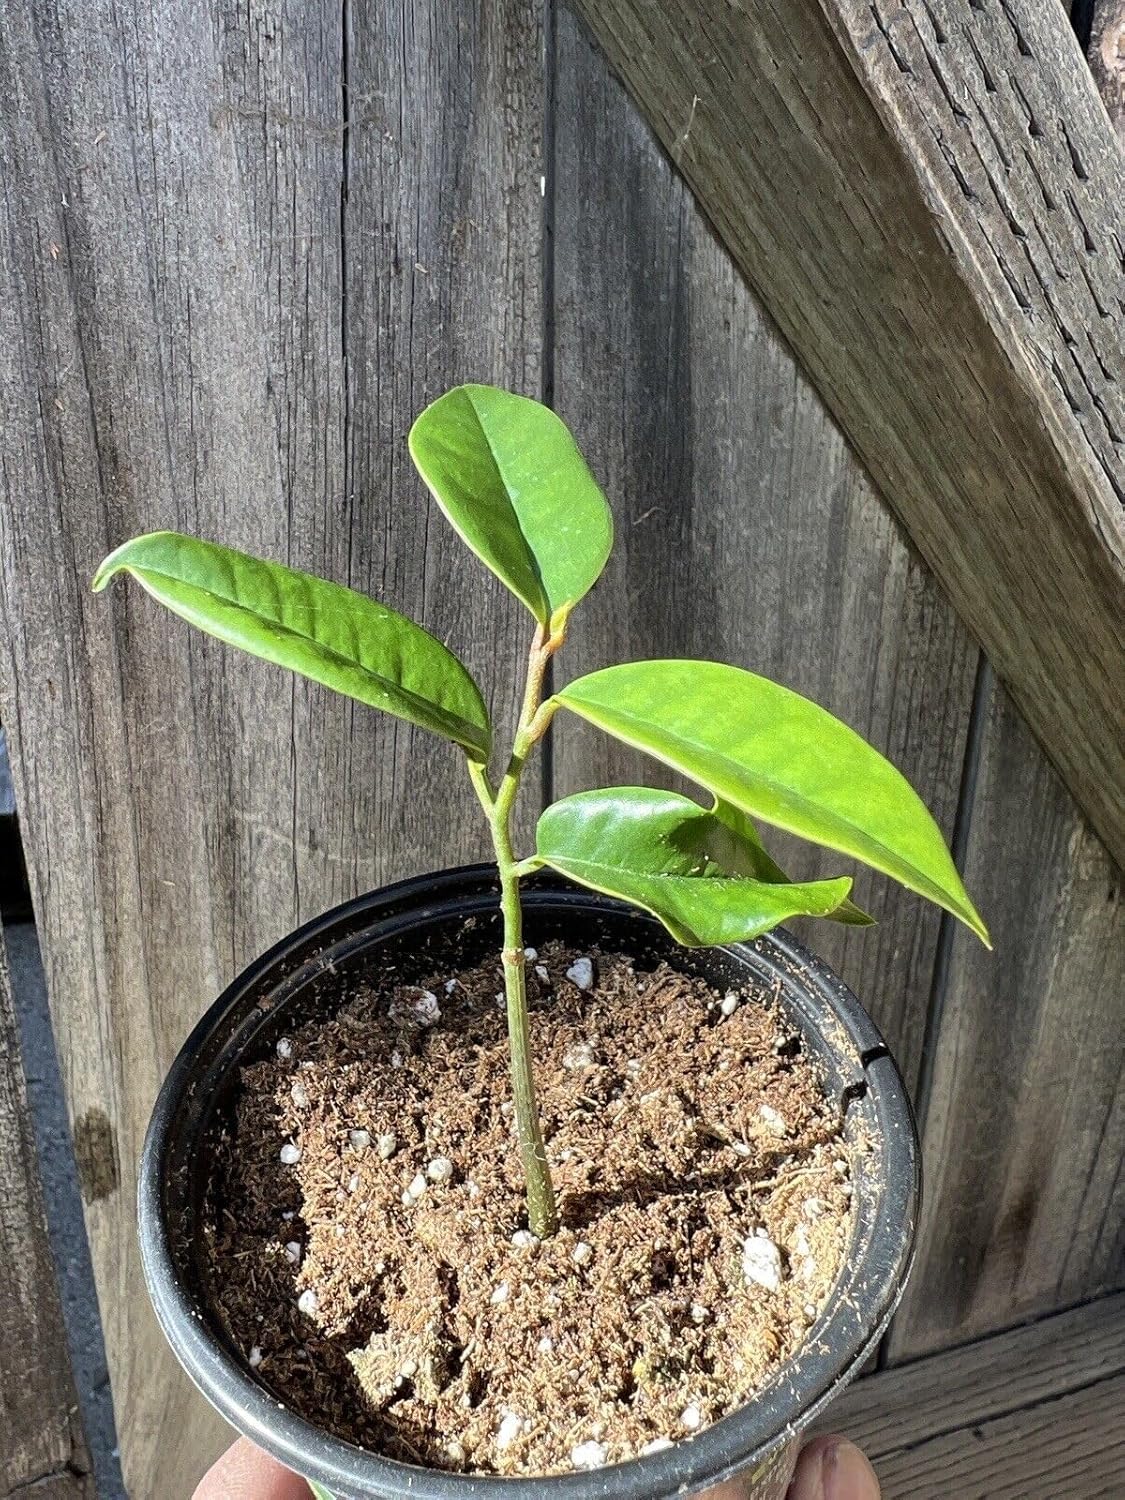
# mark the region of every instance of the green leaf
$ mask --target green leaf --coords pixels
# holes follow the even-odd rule
[[[126,571],[166,607],[207,633],[266,660],[285,666],[345,695],[408,720],[459,743],[474,760],[486,762],[492,740],[488,714],[476,684],[461,663],[445,646],[407,618],[351,589],[217,545],[167,531],[140,536],[124,544],[103,561],[92,582],[99,592],[117,572]]]
[[[783,872],[766,850],[754,824],[745,814],[717,798],[711,812],[733,835],[732,845],[726,855],[730,859],[732,870],[770,883],[791,884],[790,877]],[[830,919],[845,925],[866,926],[875,925],[875,920],[849,899],[845,899],[834,911],[823,914]]]
[[[937,825],[906,779],[861,737],[814,703],[764,678],[727,665],[703,661],[656,660],[611,667],[575,681],[556,695],[556,701],[627,743],[636,746],[689,777],[738,810],[860,860],[893,877],[957,916],[988,945],[988,932],[967,895]]]
[[[306,1480],[312,1492],[315,1500],[334,1500],[334,1498],[328,1490],[314,1481]]]
[[[691,947],[748,940],[796,915],[828,916],[846,899],[852,883],[849,878],[797,884],[761,881],[745,875],[740,868],[756,858],[718,817],[683,796],[633,786],[575,794],[552,805],[542,813],[537,828],[537,860],[582,884],[629,901],[659,918],[678,941]]]
[[[468,546],[526,605],[541,625],[558,627],[599,577],[612,546],[613,530],[611,511],[566,426],[550,409],[533,400],[487,386],[466,384],[443,395],[418,417],[409,435],[410,454],[435,499]]]

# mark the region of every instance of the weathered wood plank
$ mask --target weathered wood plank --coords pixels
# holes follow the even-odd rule
[[[910,1451],[888,1455],[878,1466],[884,1500],[1002,1500],[1118,1500],[1125,1477],[1125,1433],[1120,1420],[1125,1401],[1125,1375],[1039,1406],[1023,1408],[961,1430],[940,1435]]]
[[[1119,873],[1083,820],[1003,691],[998,688],[989,709],[966,857],[966,879],[991,927],[996,947],[993,955],[955,934],[939,1024],[924,1138],[926,1192],[917,1266],[891,1334],[895,1359],[950,1344],[1125,1284],[1125,1186],[1120,1173],[1125,1144],[1125,1093],[1121,1086],[1125,1049],[1121,1024],[1125,979],[1125,919]]]
[[[1125,1297],[1120,1293],[948,1351],[937,1353],[859,1381],[827,1409],[818,1427],[846,1432],[876,1463],[885,1455],[912,1448],[954,1430],[962,1430],[1006,1414],[1018,1407],[1039,1405],[1125,1372]]]
[[[558,15],[555,403],[578,434],[615,507],[618,541],[606,576],[575,616],[560,670],[571,675],[632,656],[689,655],[726,659],[766,673],[822,702],[867,735],[912,778],[949,834],[956,808],[977,653],[925,567],[908,545],[773,326],[744,284],[580,23],[565,9]],[[889,1036],[910,1080],[916,1077],[930,991],[938,913],[882,880],[860,876],[857,895],[880,919],[879,927],[859,934],[821,922],[805,934],[856,988]],[[556,793],[615,782],[668,781],[665,769],[570,719],[556,722]],[[786,857],[799,873],[829,872],[831,857],[786,846]]]
[[[426,495],[407,454],[405,434],[416,413],[451,384],[466,380],[492,381],[535,397],[541,395],[543,38],[539,9],[516,0],[469,10],[455,0],[402,0],[401,5],[354,7],[348,42],[349,141],[346,192],[348,430],[347,487],[358,509],[346,536],[353,582],[395,602],[458,650],[480,684],[503,733],[513,728],[534,622],[522,605],[472,557]],[[374,842],[371,885],[404,873],[491,857],[486,828],[468,785],[461,754],[404,725],[386,729],[369,793],[356,782],[359,847]],[[530,776],[522,805],[525,843],[541,804]],[[307,811],[310,829],[321,816],[323,793],[310,786]],[[370,729],[361,727],[349,753],[366,758]]]
[[[847,1433],[872,1458],[882,1483],[884,1500],[1084,1500],[1120,1495],[1125,1478],[1125,1447],[1119,1413],[1125,1396],[1125,1298],[1115,1297],[861,1381],[828,1409],[819,1426]]]
[[[82,1436],[53,1259],[48,1242],[36,1152],[25,1086],[5,946],[0,934],[0,1289],[0,1495],[7,1497],[34,1491],[64,1500],[95,1496]]]
[[[473,663],[509,669],[517,657],[500,588],[444,540],[406,470],[403,435],[419,402],[459,375],[537,387],[541,61],[537,18],[515,3],[470,16],[453,3],[350,9],[346,36],[339,5],[203,3],[179,12],[173,26],[161,8],[44,0],[4,11],[5,173],[0,243],[6,437],[0,517],[0,688],[84,1187],[128,1486],[137,1496],[183,1493],[225,1436],[166,1355],[143,1296],[133,1233],[134,1177],[146,1117],[164,1069],[203,1004],[250,956],[314,911],[390,877],[474,857],[483,845],[450,750],[193,635],[134,592],[93,600],[87,580],[104,549],[136,530],[177,525],[369,587],[447,636],[474,637]]]
[[[580,0],[580,6],[735,258],[781,326],[844,431],[990,657],[1078,800],[1119,861],[1125,860],[1125,696],[1120,691],[1125,633],[1124,384],[1121,153],[1061,6],[1022,0],[964,6],[952,0],[912,0],[905,5],[827,0],[733,6],[713,0],[655,9],[639,0]]]

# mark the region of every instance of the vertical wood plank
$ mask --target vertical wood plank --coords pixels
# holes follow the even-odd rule
[[[81,1430],[53,1260],[48,1241],[37,1159],[22,1067],[6,950],[0,934],[0,1289],[0,1495],[7,1497],[32,1491],[70,1500],[92,1499],[95,1494]]]
[[[924,1145],[927,1190],[918,1264],[893,1329],[890,1351],[896,1360],[947,1346],[1125,1285],[1125,1210],[1122,1004],[1125,997],[1125,921],[1119,872],[1087,825],[1003,690],[996,688],[989,710],[967,849],[966,877],[996,942],[991,956],[971,940],[955,935],[938,1031]]]
[[[723,659],[765,673],[823,703],[888,753],[916,785],[949,835],[956,808],[977,651],[879,499],[777,332],[749,292],[577,18],[564,9],[558,20],[555,404],[574,428],[611,498],[617,525],[617,545],[605,578],[575,616],[561,669],[570,675],[630,657],[682,655]],[[885,1031],[910,1080],[916,1079],[930,991],[939,914],[885,881],[858,875],[856,895],[881,921],[863,934],[822,923],[803,933],[852,984]],[[667,778],[664,769],[569,719],[556,721],[557,790]],[[839,873],[831,858],[771,837],[797,874]]]
[[[470,7],[451,0],[364,0],[349,7],[348,66],[349,119],[345,225],[347,273],[346,359],[349,385],[348,488],[356,509],[347,537],[352,582],[400,605],[458,651],[482,687],[504,744],[513,723],[534,623],[527,611],[470,554],[426,495],[406,452],[406,432],[418,410],[452,384],[468,380],[497,383],[538,398],[541,392],[541,355],[543,40],[539,7],[520,0]],[[368,790],[359,782],[357,816],[374,850],[373,884],[405,872],[490,857],[486,828],[467,782],[460,753],[407,724],[389,723]],[[533,824],[538,805],[531,784],[522,804],[522,834]],[[324,792],[310,787],[308,818],[319,818]],[[362,741],[353,741],[349,753],[366,759]]]
[[[511,695],[513,613],[473,561],[446,541],[405,465],[405,431],[419,403],[456,378],[500,379],[538,391],[541,56],[537,15],[514,3],[470,14],[450,0],[425,7],[205,1],[176,9],[40,0],[5,10],[0,75],[10,105],[1,124],[8,161],[0,235],[5,450],[0,528],[0,687],[85,1195],[128,1487],[137,1496],[184,1493],[225,1437],[165,1352],[143,1295],[133,1227],[135,1170],[150,1105],[170,1058],[203,1006],[248,958],[314,912],[385,879],[474,857],[483,846],[452,750],[194,635],[134,591],[91,599],[87,580],[103,551],[134,531],[174,525],[367,587],[425,622],[498,676],[497,703]]]

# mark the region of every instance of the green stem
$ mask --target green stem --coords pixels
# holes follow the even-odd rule
[[[526,1184],[529,1226],[540,1239],[553,1235],[558,1227],[558,1213],[537,1108],[531,1059],[526,990],[526,971],[519,886],[521,870],[512,846],[511,817],[527,755],[545,730],[551,715],[540,711],[543,677],[556,644],[539,628],[530,651],[526,689],[508,766],[494,797],[484,768],[470,764],[470,775],[488,817],[499,872],[503,926],[503,961],[515,1120]]]

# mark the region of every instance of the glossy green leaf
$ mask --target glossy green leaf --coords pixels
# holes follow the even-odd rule
[[[334,1498],[328,1490],[314,1481],[308,1480],[307,1482],[311,1489],[315,1500],[334,1500]]]
[[[720,799],[716,799],[712,810],[717,820],[729,830],[733,837],[730,845],[719,858],[726,858],[736,873],[748,875],[761,881],[778,884],[791,884],[791,878],[779,867],[765,848],[754,824],[745,814]],[[846,925],[865,926],[875,925],[876,920],[847,898],[835,910],[823,914],[830,919]]]
[[[524,602],[542,625],[559,624],[599,577],[613,544],[612,515],[567,427],[550,409],[533,400],[487,386],[465,384],[444,394],[418,417],[409,436],[410,451],[417,468],[446,516],[476,555]]]
[[[904,777],[857,734],[814,703],[773,682],[737,668],[707,661],[656,660],[611,667],[575,681],[555,696],[557,701],[582,717],[690,777],[736,809],[867,863],[950,911],[988,944],[988,932],[968,897],[936,823]]]
[[[446,647],[409,619],[353,590],[243,553],[168,531],[141,536],[124,544],[103,561],[92,583],[97,592],[117,573],[125,570],[172,611],[209,634],[261,658],[289,668],[342,694],[410,721],[459,743],[476,761],[487,760],[491,736],[488,714],[477,686],[462,664]]]
[[[539,818],[536,859],[579,883],[626,900],[659,918],[679,942],[692,947],[748,940],[797,915],[831,915],[847,897],[851,884],[849,877],[801,884],[756,880],[741,871],[755,857],[714,813],[677,794],[630,786],[575,794],[548,807]]]

